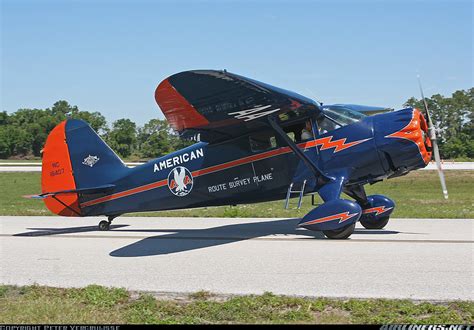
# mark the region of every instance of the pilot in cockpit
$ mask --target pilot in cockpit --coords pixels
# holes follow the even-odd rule
[[[311,120],[307,120],[305,123],[305,127],[303,129],[301,133],[301,140],[304,141],[314,138],[312,128]]]

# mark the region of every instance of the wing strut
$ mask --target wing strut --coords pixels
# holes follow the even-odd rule
[[[324,174],[312,160],[307,156],[305,154],[288,136],[278,124],[274,117],[269,116],[268,119],[269,122],[274,131],[281,137],[292,150],[305,164],[313,173],[317,180],[321,180],[323,184],[335,179]]]

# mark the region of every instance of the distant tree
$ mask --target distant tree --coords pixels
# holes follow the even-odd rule
[[[136,124],[129,119],[119,119],[113,123],[112,128],[105,138],[110,147],[122,157],[126,157],[130,156],[135,149],[137,141],[137,129]]]
[[[80,119],[88,123],[98,134],[102,136],[106,134],[108,130],[107,124],[106,120],[104,116],[98,112],[78,111],[73,110],[69,117],[75,119]]]
[[[51,109],[53,116],[64,119],[68,118],[79,119],[86,121],[94,130],[100,134],[104,134],[107,130],[107,125],[106,120],[104,116],[98,112],[80,111],[78,107],[69,105],[67,101],[62,100],[55,103]]]
[[[187,147],[196,143],[197,142],[192,140],[180,138],[178,134],[174,131],[173,130],[171,134],[172,136],[172,143],[174,150],[178,150]]]
[[[474,107],[474,88],[467,90],[460,90],[453,93],[451,97],[443,97],[442,95],[436,94],[426,99],[437,133],[440,148],[441,158],[471,157],[474,153],[474,129],[473,125]],[[422,100],[411,97],[405,104],[405,106],[412,106],[420,109],[424,109]]]
[[[31,134],[26,130],[15,126],[10,125],[6,126],[0,126],[0,158],[7,158],[13,156],[23,155],[27,155],[32,153],[32,144],[33,138]]]
[[[78,118],[87,121],[94,129],[104,133],[107,128],[105,119],[100,113],[96,112],[79,111],[78,106],[71,106],[67,101],[61,100],[53,104],[52,108],[42,109],[20,109],[10,115],[5,112],[0,112],[0,122],[1,126],[0,137],[0,157],[23,156],[33,155],[36,156],[41,156],[41,151],[48,135],[53,128],[62,121],[68,118]]]
[[[0,126],[0,158],[5,159],[11,156],[10,147],[8,140],[8,136],[7,127],[5,126]]]
[[[183,148],[195,143],[195,142],[190,141],[179,138],[178,134],[171,128],[166,120],[152,119],[142,127],[138,129],[138,144],[140,156],[144,158],[154,158],[159,157]]]
[[[60,118],[64,118],[68,115],[72,114],[74,112],[78,112],[79,110],[77,106],[71,106],[67,101],[63,100],[58,100],[60,101],[55,102],[51,108],[52,109],[49,109],[54,116]]]
[[[469,137],[462,133],[450,138],[443,144],[441,149],[445,158],[468,157],[468,155],[472,153],[472,150],[468,150],[472,147],[473,140],[469,141]]]
[[[8,120],[9,116],[7,112],[5,111],[1,112],[0,113],[0,126],[3,126],[8,124]]]
[[[40,155],[48,134],[55,126],[65,118],[63,114],[57,113],[55,116],[50,109],[43,110],[39,109],[20,109],[9,116],[8,121],[10,132],[15,132],[18,136],[19,142],[22,146],[15,149],[11,156],[31,155],[40,156]],[[28,143],[29,144],[28,148],[24,145]]]
[[[138,144],[140,156],[144,158],[154,158],[174,151],[172,135],[172,131],[169,126],[169,124],[164,120],[156,119],[152,119],[142,127],[138,129]]]

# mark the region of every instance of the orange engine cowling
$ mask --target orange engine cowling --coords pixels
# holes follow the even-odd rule
[[[386,170],[400,175],[409,171],[426,167],[432,156],[432,143],[428,134],[428,127],[425,119],[423,115],[419,110],[411,108],[409,108],[373,116],[374,124],[374,130],[378,152]]]

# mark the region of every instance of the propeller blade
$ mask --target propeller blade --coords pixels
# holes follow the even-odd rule
[[[436,133],[428,107],[423,91],[421,83],[420,75],[417,76],[420,90],[422,98],[427,119],[428,127],[431,143],[432,141],[433,153],[436,163],[437,169],[440,180],[443,193],[445,199],[448,199],[448,193],[445,180],[444,175],[441,164],[441,160],[438,147]]]
[[[433,152],[436,163],[437,169],[441,184],[443,193],[445,199],[448,199],[448,193],[444,176],[443,170],[442,170],[440,158],[439,151],[437,143],[434,143],[432,139]]]

